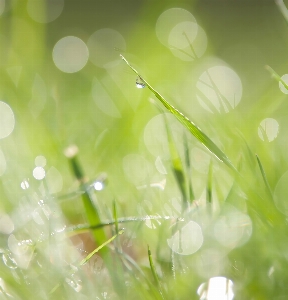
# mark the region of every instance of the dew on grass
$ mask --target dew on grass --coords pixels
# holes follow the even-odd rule
[[[262,120],[258,128],[258,136],[259,136],[261,140],[270,142],[274,140],[278,135],[279,131],[279,124],[275,119],[271,118],[267,118],[263,120]]]
[[[1,176],[5,173],[6,169],[7,166],[6,161],[4,154],[1,149],[0,147],[0,176]]]
[[[40,155],[36,157],[34,161],[35,165],[38,167],[45,167],[46,165],[46,158],[44,156]]]
[[[65,280],[67,284],[77,292],[80,292],[82,288],[82,282],[80,278],[76,274],[72,274],[70,277],[66,277]]]
[[[45,178],[45,172],[44,168],[40,167],[37,167],[33,169],[33,177],[37,180],[41,180]]]
[[[23,190],[24,190],[28,189],[30,185],[29,184],[28,180],[23,180],[20,185]]]
[[[14,114],[10,106],[6,103],[2,101],[0,101],[0,139],[6,138],[7,137],[11,134],[13,130],[15,125],[15,121]]]
[[[142,89],[145,88],[146,84],[145,83],[141,78],[142,77],[137,76],[136,81],[136,86],[138,89]]]
[[[80,71],[86,64],[88,60],[89,54],[88,48],[84,42],[80,38],[73,36],[66,36],[58,41],[55,45],[53,49],[53,60],[57,68],[66,73],[74,73]]]
[[[122,53],[126,51],[126,44],[125,40],[121,34],[117,31],[109,28],[106,28],[95,31],[90,37],[87,43],[90,53],[90,59],[93,64],[99,67],[104,68],[109,68],[114,67],[120,63],[121,59],[118,52],[114,49],[120,49]]]
[[[0,213],[0,233],[5,234],[10,234],[14,229],[14,224],[9,215],[4,213]]]
[[[174,30],[177,34],[177,31],[183,27],[191,27],[191,23],[197,24],[195,17],[188,11],[184,9],[180,8],[172,8],[165,11],[159,16],[157,20],[155,29],[158,40],[164,45],[168,47],[170,47],[169,40],[169,36],[170,38],[170,42],[172,41],[176,42],[176,38],[171,37],[170,36],[171,34],[171,30]],[[188,34],[190,37],[196,35],[193,32]],[[183,25],[178,25],[178,24],[182,24]]]
[[[63,10],[64,6],[64,0],[48,0],[42,1],[28,0],[27,5],[27,11],[30,17],[35,21],[39,23],[48,23],[53,21],[58,18],[61,14]]]
[[[14,258],[12,257],[11,253],[10,253],[6,251],[6,252],[2,254],[2,259],[5,265],[10,269],[16,269],[18,267],[16,262]]]
[[[276,206],[279,211],[283,214],[287,216],[288,216],[288,203],[287,199],[288,195],[287,189],[288,175],[288,171],[281,176],[281,177],[277,183],[274,192],[273,199]]]
[[[211,112],[227,113],[235,108],[239,103],[241,99],[242,95],[242,84],[240,79],[236,72],[230,68],[226,66],[213,66],[202,73],[199,78],[196,85],[197,89],[197,98],[201,106],[207,110]]]
[[[202,283],[197,290],[197,294],[200,296],[200,300],[232,300],[234,296],[233,287],[233,282],[229,279],[225,277],[212,277],[206,283]]]
[[[288,89],[284,86],[282,82],[279,82],[279,88],[282,93],[287,94],[288,94]],[[288,74],[284,74],[281,78],[287,85],[288,83]]]
[[[178,254],[183,255],[190,255],[198,251],[201,247],[203,243],[203,237],[202,230],[198,223],[194,222],[195,221],[191,221],[175,232],[171,238],[166,240],[168,241],[167,242],[172,251],[173,251]]]
[[[247,214],[241,212],[231,205],[226,204],[224,207],[222,207],[221,213],[216,222],[214,226],[214,236],[217,241],[222,245],[230,249],[241,246],[247,242],[250,238],[252,234],[252,222],[250,218]]]
[[[93,183],[94,189],[98,191],[99,191],[103,190],[104,186],[104,183],[100,181],[97,181]]]

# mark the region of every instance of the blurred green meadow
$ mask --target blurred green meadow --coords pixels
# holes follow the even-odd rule
[[[16,0],[0,0],[0,293],[0,299],[227,299],[286,299],[288,274],[287,198],[288,166],[287,136],[288,120],[288,11],[283,0],[207,1],[168,1]]]

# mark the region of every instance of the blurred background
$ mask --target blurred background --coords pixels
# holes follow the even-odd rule
[[[120,57],[120,53],[134,66],[145,79],[172,104],[192,120],[223,150],[236,166],[247,141],[253,153],[259,153],[266,168],[269,181],[273,189],[287,168],[287,89],[273,79],[264,66],[269,65],[281,76],[288,73],[288,26],[275,2],[270,0],[231,1],[226,0],[174,1],[56,0],[0,0],[0,213],[1,244],[7,245],[7,236],[32,220],[41,225],[35,208],[47,193],[65,200],[58,202],[66,224],[77,224],[85,220],[81,201],[74,198],[78,187],[63,151],[70,145],[78,145],[78,157],[86,176],[93,182],[101,182],[94,186],[104,220],[112,216],[107,211],[115,198],[119,206],[118,216],[122,217],[155,214],[179,215],[181,194],[171,171],[171,161],[163,115],[153,103],[157,100],[148,89],[136,84],[136,76]],[[212,155],[171,116],[167,115],[168,120],[180,158],[184,158],[183,135],[187,136],[195,199],[202,199]],[[232,176],[215,158],[214,173],[222,195],[227,195],[232,183]],[[278,209],[286,212],[286,204],[278,204]],[[102,182],[103,172],[108,179]],[[148,222],[150,230],[154,225]]]

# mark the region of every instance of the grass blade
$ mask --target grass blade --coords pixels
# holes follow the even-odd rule
[[[160,282],[159,281],[158,275],[157,275],[153,261],[150,248],[148,244],[148,257],[150,266],[152,273],[154,279],[160,294],[161,294],[162,298],[164,299],[164,298]]]
[[[279,83],[282,83],[284,87],[288,90],[288,86],[286,82],[283,80],[282,79],[270,66],[266,65],[265,67],[270,73],[272,77],[276,79]]]
[[[256,153],[256,157],[258,164],[259,168],[261,172],[262,177],[266,187],[271,197],[273,197],[273,194],[270,186],[268,182],[267,177],[261,162],[257,154]]]
[[[124,57],[125,56],[120,55],[121,57],[126,63],[141,79],[146,85],[153,94],[160,100],[164,107],[170,111],[179,121],[185,127],[211,152],[221,161],[225,163],[228,167],[237,172],[236,168],[233,165],[229,159],[207,135],[196,125],[185,116],[179,111],[166,101],[148,82],[142,78],[136,69],[134,69]]]
[[[121,230],[116,234],[109,239],[105,242],[90,253],[80,262],[80,265],[84,265],[89,259],[92,259],[90,258],[105,246],[113,241],[118,235],[123,234],[124,230],[123,228],[122,230]]]

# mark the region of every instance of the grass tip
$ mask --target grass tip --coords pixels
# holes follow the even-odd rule
[[[79,150],[77,146],[73,144],[69,146],[64,150],[64,155],[68,158],[72,158],[74,157],[78,154]]]

